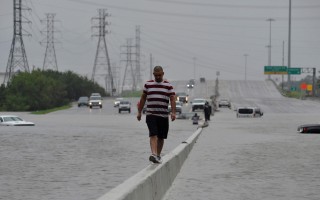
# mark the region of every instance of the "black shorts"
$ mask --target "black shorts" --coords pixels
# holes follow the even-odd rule
[[[162,117],[158,116],[151,115],[147,115],[146,117],[146,121],[149,131],[149,137],[153,136],[157,136],[159,138],[163,139],[167,139],[168,132],[169,128],[169,118]]]

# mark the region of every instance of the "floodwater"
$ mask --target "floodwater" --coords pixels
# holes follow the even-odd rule
[[[36,127],[0,127],[0,199],[8,200],[81,200],[96,199],[104,194],[150,164],[148,158],[150,151],[147,127],[143,118],[139,123],[136,118],[136,111],[134,106],[137,99],[132,99],[132,113],[123,112],[119,114],[117,108],[113,108],[113,100],[104,100],[104,106],[102,110],[75,106],[71,109],[43,115],[33,115],[26,113],[14,113],[29,121],[36,122]],[[164,154],[168,153],[191,135],[197,129],[188,120],[177,120],[170,124],[170,133],[163,150]]]
[[[225,108],[215,115],[208,127],[203,130],[197,142],[194,146],[172,186],[163,199],[168,200],[245,200],[300,200],[304,199],[309,200],[320,200],[320,151],[319,147],[320,141],[320,134],[303,134],[297,133],[296,128],[301,122],[302,117],[304,122],[319,120],[320,114],[307,115],[303,114],[296,115],[288,114],[272,114],[268,113],[261,118],[236,118],[235,113]]]
[[[219,81],[220,97],[230,99],[232,104],[232,109],[222,108],[215,115],[210,122],[208,127],[204,129],[189,155],[176,179],[163,200],[274,200],[320,200],[320,134],[303,134],[297,133],[297,127],[302,124],[320,123],[320,101],[314,101],[284,98],[277,90],[271,81]],[[259,106],[265,114],[260,118],[238,118],[233,110],[239,106]]]

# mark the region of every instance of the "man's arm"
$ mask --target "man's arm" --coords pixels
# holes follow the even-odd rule
[[[140,102],[138,108],[137,118],[140,122],[141,118],[141,113],[144,107],[146,100],[147,95],[144,93],[141,95]]]
[[[175,95],[171,95],[173,96],[170,96],[171,110],[171,119],[173,122],[176,118],[176,108]]]

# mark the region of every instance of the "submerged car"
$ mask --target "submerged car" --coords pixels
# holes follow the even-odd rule
[[[177,113],[181,114],[182,112],[182,106],[183,106],[182,102],[178,101],[176,101],[176,113]],[[169,104],[168,108],[169,114],[171,111],[171,104]]]
[[[89,96],[100,96],[101,98],[101,94],[99,93],[93,93]]]
[[[206,102],[207,102],[206,99],[195,99],[191,102],[192,104],[192,112],[198,109],[199,109],[203,110]]]
[[[182,113],[178,115],[177,114],[177,119],[192,119],[192,118],[195,114],[197,112],[188,112],[186,113]],[[200,117],[199,120],[201,119]]]
[[[30,122],[26,121],[19,117],[14,115],[4,115],[0,116],[0,126],[34,126],[36,125],[32,122]]]
[[[125,100],[121,101],[120,100],[118,112],[121,113],[123,111],[129,111],[127,112],[131,113],[131,103],[128,101],[123,101]]]
[[[89,104],[89,98],[86,96],[82,96],[80,97],[79,98],[78,103],[78,107],[84,106],[88,106]]]
[[[102,106],[102,100],[101,96],[91,96],[89,100],[89,105],[90,109],[94,107],[100,107],[101,110]]]
[[[263,115],[263,113],[261,109],[257,107],[238,107],[236,111],[237,112],[236,117],[239,118],[249,118],[262,117]]]
[[[180,93],[176,93],[176,100],[181,102],[184,103],[188,103],[188,95],[187,94],[183,92],[178,92]]]
[[[118,107],[120,102],[121,101],[125,99],[121,98],[116,98],[114,101],[114,107]]]
[[[219,107],[226,107],[230,108],[231,106],[231,104],[229,100],[225,99],[221,99],[218,104]]]
[[[320,133],[320,124],[303,124],[305,125],[300,125],[297,129],[298,132],[301,133]]]
[[[192,79],[188,81],[190,82],[187,83],[187,88],[192,89],[190,88],[194,88],[195,84],[195,81],[196,80]]]

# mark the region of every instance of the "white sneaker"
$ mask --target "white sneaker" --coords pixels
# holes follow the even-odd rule
[[[150,161],[154,163],[158,163],[156,164],[161,163],[159,159],[158,160],[158,156],[152,154],[149,158],[149,162]],[[160,159],[161,159],[161,158],[160,157]]]

